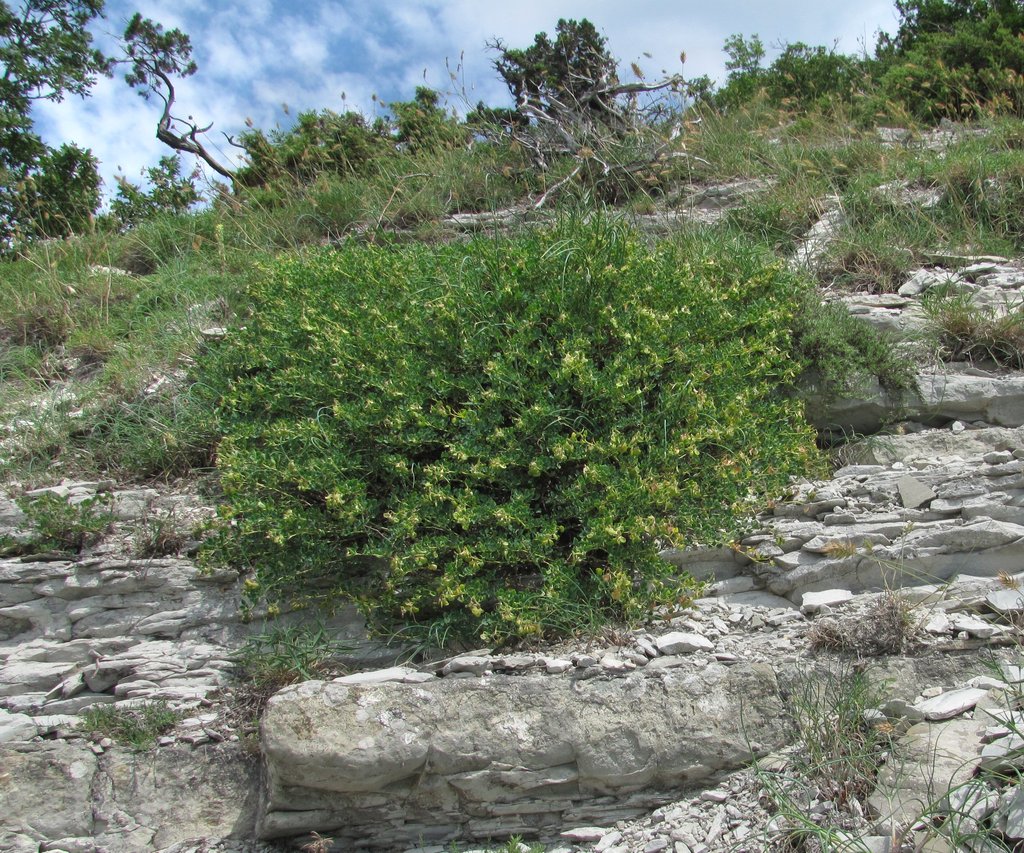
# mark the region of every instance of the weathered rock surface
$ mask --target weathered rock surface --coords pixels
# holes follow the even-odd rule
[[[34,842],[35,848],[101,850],[111,853],[135,853],[142,850],[164,850],[189,839],[202,838],[253,838],[259,764],[238,745],[211,748],[198,752],[184,746],[137,754],[118,748],[96,755],[85,741],[7,744],[0,771],[0,800],[5,804],[0,822],[0,849],[11,849],[19,837],[23,846]]]
[[[786,713],[769,665],[709,666],[699,674],[660,671],[655,675],[637,672],[623,678],[576,679],[527,676],[493,676],[483,679],[440,679],[418,685],[385,684],[358,686],[313,681],[279,692],[269,703],[261,731],[267,771],[267,794],[260,820],[260,835],[269,839],[316,830],[338,838],[394,849],[417,838],[441,844],[457,838],[487,838],[519,833],[553,834],[565,826],[634,816],[670,799],[670,793],[719,771],[735,769],[755,753],[782,745],[788,737]]]

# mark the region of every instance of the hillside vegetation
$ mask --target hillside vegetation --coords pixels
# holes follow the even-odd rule
[[[827,300],[844,291],[890,292],[937,253],[1018,255],[1024,243],[1023,13],[1018,3],[906,1],[897,35],[881,37],[873,57],[842,57],[825,48],[791,45],[768,67],[757,36],[728,39],[730,78],[717,90],[706,80],[622,81],[594,25],[568,20],[523,50],[496,45],[497,67],[518,107],[477,107],[461,118],[426,88],[373,124],[354,113],[306,112],[288,130],[243,134],[247,162],[196,206],[201,194],[175,154],[150,169],[148,188],[122,184],[108,214],[91,216],[99,197],[54,194],[53,153],[32,146],[31,120],[10,123],[0,179],[7,186],[0,282],[0,471],[9,484],[36,485],[66,476],[125,481],[198,477],[223,500],[222,520],[205,554],[246,574],[249,593],[283,607],[355,600],[382,630],[421,630],[435,642],[560,634],[686,602],[697,589],[656,557],[662,547],[733,542],[750,510],[825,463],[803,414],[801,391],[809,379],[834,396],[876,378],[897,395],[913,387],[914,361]],[[139,18],[125,35],[131,83],[160,90],[175,75],[194,73],[187,36]],[[810,228],[834,211],[831,240],[809,264],[794,264]],[[970,340],[950,349],[937,311],[933,342],[921,350],[971,356]],[[173,149],[205,159],[180,124]]]

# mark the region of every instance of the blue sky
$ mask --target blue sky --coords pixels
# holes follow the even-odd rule
[[[724,76],[722,44],[731,33],[758,34],[770,51],[786,42],[833,45],[848,53],[873,45],[877,30],[895,31],[896,17],[892,0],[870,0],[857,4],[827,0],[788,0],[770,3],[712,0],[516,0],[507,3],[470,0],[183,0],[107,0],[107,18],[94,28],[101,46],[137,10],[170,28],[178,27],[190,35],[199,72],[179,84],[177,112],[214,127],[209,139],[228,159],[237,153],[224,143],[221,133],[238,134],[248,118],[259,128],[285,127],[297,112],[310,109],[358,110],[371,117],[382,112],[378,103],[411,98],[416,85],[427,85],[447,93],[450,106],[463,111],[478,101],[507,103],[507,92],[494,72],[485,43],[498,37],[512,47],[527,47],[539,31],[553,33],[558,18],[590,18],[606,36],[609,49],[628,73],[628,63],[638,61],[649,77],[680,71],[679,53],[686,52],[685,76]],[[130,91],[119,75],[98,82],[90,98],[40,106],[35,115],[38,128],[51,145],[68,140],[93,149],[109,192],[118,166],[132,180],[168,150],[154,139],[159,107]]]

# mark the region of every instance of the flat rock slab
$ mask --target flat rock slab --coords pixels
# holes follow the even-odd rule
[[[655,639],[655,644],[661,653],[667,655],[675,655],[701,651],[710,651],[714,650],[714,644],[705,637],[699,634],[686,632],[671,632]]]
[[[8,743],[0,753],[0,801],[3,805],[3,828],[45,838],[92,836],[94,829],[91,789],[98,767],[97,758],[85,744],[73,745],[62,740],[43,745],[26,743],[14,745]]]
[[[868,804],[878,816],[877,830],[888,835],[905,828],[927,812],[935,812],[942,804],[949,792],[970,780],[980,760],[983,735],[988,724],[986,720],[957,719],[938,723],[923,722],[912,726],[900,740],[893,756],[880,770],[876,789],[869,798]]]
[[[712,664],[699,673],[642,670],[622,678],[555,679],[531,675],[436,680],[419,684],[346,685],[335,682],[309,682],[282,690],[269,702],[261,728],[266,787],[258,834],[268,839],[319,831],[345,843],[390,849],[512,835],[554,834],[568,826],[609,824],[665,802],[672,792],[715,773],[742,765],[757,751],[775,749],[787,741],[789,724],[774,673],[768,664],[742,664],[732,667]]]
[[[907,475],[902,477],[897,481],[897,485],[902,504],[906,509],[915,509],[925,505],[937,497],[936,492],[913,476]]]
[[[925,700],[914,706],[915,710],[922,714],[926,720],[936,721],[948,719],[959,715],[973,708],[989,691],[979,688],[961,688],[942,693],[934,697]]]

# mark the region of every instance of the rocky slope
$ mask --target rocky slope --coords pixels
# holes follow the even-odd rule
[[[1019,641],[1024,612],[1024,381],[1019,374],[967,365],[933,365],[919,377],[919,393],[903,405],[901,429],[847,447],[844,465],[827,481],[796,483],[731,548],[665,552],[664,558],[708,581],[707,598],[644,626],[552,647],[499,653],[489,649],[413,666],[403,651],[369,642],[355,613],[344,612],[328,626],[347,645],[350,675],[288,687],[272,698],[258,735],[239,711],[235,674],[239,648],[267,623],[241,619],[242,581],[234,572],[201,572],[194,560],[193,531],[214,509],[191,490],[118,489],[112,483],[60,483],[27,495],[13,487],[0,501],[0,535],[19,555],[0,560],[0,851],[268,850],[282,843],[324,849],[418,849],[432,853],[519,835],[543,840],[549,850],[613,853],[791,849],[810,836],[809,849],[896,850],[1012,849],[1024,843],[1024,792],[1015,783],[1024,746]],[[1023,297],[1024,265],[999,259],[942,259],[911,277],[897,296],[847,298],[851,313],[905,336],[920,326],[920,298],[932,287],[958,287],[997,311]],[[13,498],[46,498],[109,510],[112,521],[100,541],[61,550],[31,546],[40,531]],[[866,697],[831,748],[871,731],[870,780],[836,786],[852,756],[810,755],[808,719],[819,733],[838,728],[843,716],[827,696]],[[173,712],[173,722],[148,749],[136,751],[95,726],[97,708],[126,714],[155,702]],[[874,430],[893,413],[893,402],[877,391],[817,411],[824,431]],[[798,261],[811,264],[836,215],[831,211],[809,236]],[[701,210],[716,212],[729,202],[715,195]]]

